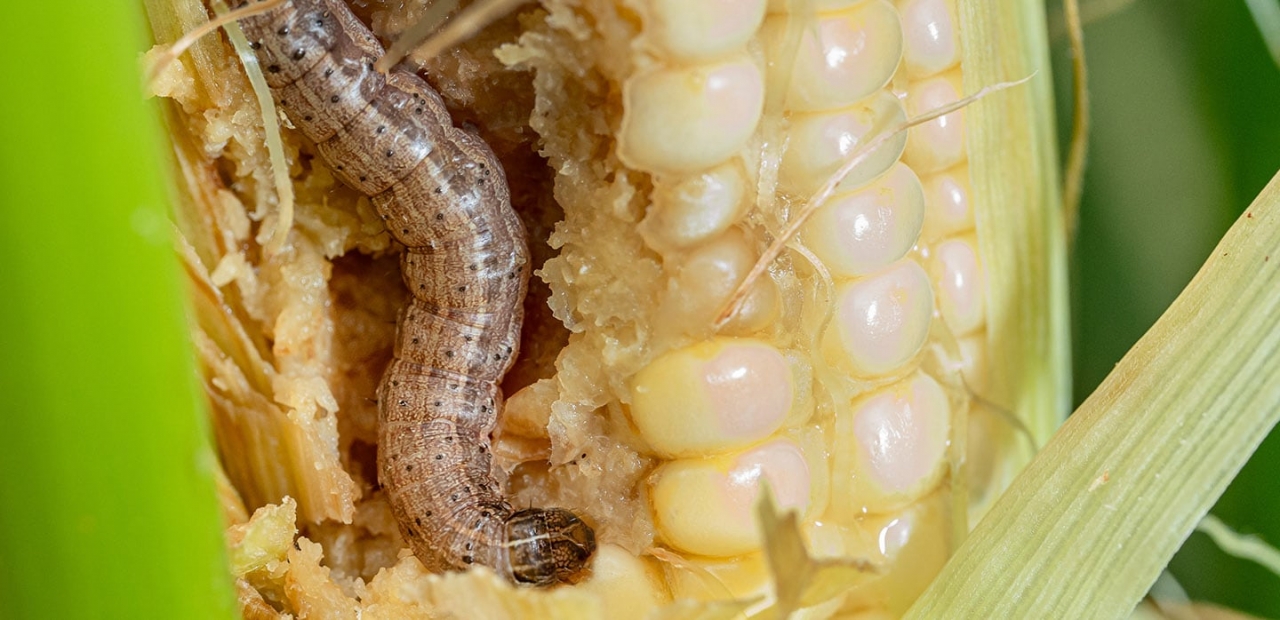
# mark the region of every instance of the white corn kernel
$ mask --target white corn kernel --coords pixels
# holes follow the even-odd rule
[[[864,513],[882,513],[899,508],[930,492],[938,483],[945,463],[950,431],[950,406],[946,394],[934,379],[923,373],[917,373],[908,379],[891,384],[859,399],[851,408],[838,414],[833,439],[833,496],[838,498],[831,508],[832,514],[845,518]]]
[[[656,454],[667,457],[713,454],[750,445],[767,437],[777,430],[790,411],[794,402],[793,369],[787,359],[773,346],[758,340],[729,338],[716,339],[669,352],[657,358],[638,373],[633,380],[631,417],[641,435]]]
[[[781,294],[775,281],[766,275],[753,284],[743,299],[718,332],[727,335],[749,335],[766,329],[773,325],[782,305]]]
[[[985,324],[985,280],[980,262],[975,238],[970,236],[949,239],[939,244],[934,250],[931,264],[938,287],[937,295],[939,308],[944,321],[955,336],[962,336],[977,330]]]
[[[703,59],[723,55],[738,50],[747,43],[759,28],[764,17],[766,5],[765,0],[654,0],[650,5],[650,15],[653,21],[651,31],[659,47],[673,57],[687,59]]]
[[[959,64],[959,44],[954,0],[898,0],[897,4],[901,17],[904,40],[903,64],[907,76],[916,79],[931,76]]]
[[[678,175],[675,179],[655,178],[651,206],[639,227],[639,232],[650,247],[661,252],[669,252],[690,247],[722,233],[739,220],[750,205],[747,199],[748,185],[741,163],[735,159],[705,172],[689,175]]]
[[[659,324],[662,329],[682,334],[699,334],[709,326],[724,303],[743,280],[758,257],[748,242],[742,230],[735,228],[695,248],[682,258],[674,275],[669,280],[659,313]],[[761,298],[749,309],[754,315],[761,314],[771,316],[772,309],[768,306],[769,298]],[[761,278],[754,286],[758,288],[775,286],[770,278]]]
[[[721,61],[704,64],[659,69],[632,77],[624,86],[624,112],[618,139],[618,155],[628,166],[651,172],[684,173],[699,171],[720,164],[740,149],[755,130],[763,109],[764,83],[760,68],[745,54]]]
[[[800,237],[835,277],[846,277],[862,275],[879,270],[902,258],[917,242],[925,216],[924,195],[920,182],[906,165],[896,164],[887,173],[870,184],[852,192],[837,195],[817,209],[805,224]]]
[[[893,75],[901,57],[903,42],[897,11],[887,0],[872,0],[843,11],[820,15],[816,26],[805,28],[790,73],[787,108],[796,111],[816,111],[843,108],[859,101],[885,86]],[[788,17],[778,16],[767,21],[764,33],[776,57],[787,38]]]
[[[899,100],[889,92],[881,90],[849,108],[829,112],[797,114],[792,120],[787,148],[779,170],[779,181],[784,191],[806,197],[812,194],[864,144],[879,134],[891,130],[906,119],[905,112]],[[882,174],[898,160],[907,142],[906,135],[899,135],[882,144],[849,173],[841,184],[842,188],[852,189]]]
[[[759,550],[760,538],[755,509],[762,481],[767,481],[780,509],[796,509],[805,514],[811,499],[811,475],[809,463],[800,445],[790,439],[778,438],[740,453],[704,459],[670,461],[658,468],[651,479],[651,503],[658,532],[666,543],[685,552],[718,557],[738,555]]]
[[[923,234],[926,240],[933,240],[973,229],[975,225],[974,215],[970,197],[972,192],[969,179],[969,166],[965,164],[926,177],[922,180],[926,212]]]
[[[577,587],[598,594],[604,603],[604,617],[628,620],[640,620],[646,617],[648,611],[666,603],[669,599],[660,573],[645,560],[616,545],[604,543],[599,546],[592,560],[590,578]]]
[[[933,296],[928,276],[919,264],[908,258],[868,277],[839,285],[836,290],[835,313],[823,341],[824,356],[833,366],[859,376],[875,376],[888,374],[901,368],[919,352],[928,335],[933,305]]]
[[[964,111],[959,110],[911,128],[902,160],[920,174],[924,174],[951,167],[963,162],[968,158],[965,149]],[[963,91],[959,69],[913,83],[907,88],[906,107],[910,116],[914,117],[959,100]]]

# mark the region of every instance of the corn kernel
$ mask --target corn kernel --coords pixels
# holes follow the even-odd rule
[[[889,92],[881,90],[849,108],[827,112],[797,114],[793,119],[789,134],[789,143],[779,170],[779,182],[784,190],[800,196],[807,196],[813,193],[854,154],[856,150],[879,133],[888,131],[905,120],[906,116],[902,104]],[[897,136],[876,149],[846,177],[841,186],[852,189],[884,173],[899,159],[907,141],[907,136]]]
[[[940,312],[949,329],[957,336],[975,331],[985,325],[985,284],[975,239],[972,235],[945,240],[935,248],[932,260],[932,268],[938,287],[937,295]]]
[[[925,214],[923,188],[913,172],[906,165],[896,164],[889,172],[870,184],[856,191],[835,196],[813,213],[803,228],[801,238],[834,276],[843,277],[863,275],[879,270],[900,259],[915,245],[920,233]]]
[[[616,545],[602,544],[598,548],[592,561],[590,579],[578,586],[584,590],[597,593],[604,602],[605,617],[611,618],[640,620],[646,617],[648,611],[665,603],[669,599],[660,574],[647,562]]]
[[[670,352],[657,358],[635,376],[632,389],[631,417],[641,436],[655,453],[664,456],[699,456],[747,446],[768,437],[780,427],[793,405],[793,369],[783,354],[767,343],[752,339],[718,338]]]
[[[790,76],[787,108],[797,111],[820,111],[847,107],[883,88],[890,80],[902,54],[902,33],[897,12],[887,0],[872,0],[840,12],[820,15],[815,28],[805,28]],[[786,39],[788,17],[779,16],[769,19],[763,34],[775,51]]]
[[[922,348],[929,331],[933,302],[933,296],[928,277],[921,265],[908,258],[868,277],[837,286],[835,315],[823,339],[824,357],[834,366],[859,376],[877,376],[890,373],[905,365]]]
[[[951,167],[966,160],[963,111],[956,111],[910,129],[903,161],[918,173],[923,174]],[[912,83],[907,89],[906,106],[910,116],[916,116],[958,100],[963,92],[960,71],[956,70]]]
[[[661,252],[669,252],[690,247],[722,233],[739,220],[749,206],[747,181],[740,162],[736,159],[704,172],[687,176],[682,175],[673,180],[655,179],[652,197],[653,203],[638,229],[650,247]]]
[[[859,399],[851,409],[838,413],[833,438],[833,495],[838,498],[831,508],[831,514],[846,518],[867,512],[880,513],[896,509],[928,493],[938,484],[945,463],[950,430],[950,406],[946,394],[934,379],[923,373],[917,373],[907,380],[896,382]]]
[[[764,81],[760,69],[748,56],[740,56],[705,64],[660,69],[632,77],[624,87],[625,108],[618,139],[618,156],[631,167],[652,172],[695,172],[722,163],[740,149],[755,130],[763,109]]]
[[[949,493],[937,492],[896,513],[861,518],[850,528],[847,543],[850,557],[864,557],[888,567],[888,571],[857,587],[848,594],[843,610],[869,612],[871,617],[900,617],[941,570],[951,552]]]
[[[922,180],[926,212],[923,234],[926,240],[932,240],[973,229],[975,225],[973,209],[970,199],[971,192],[968,164],[961,165],[926,177]]]
[[[897,5],[901,17],[904,40],[903,66],[908,77],[917,79],[931,76],[951,68],[959,63],[959,45],[954,0],[898,0]]]
[[[654,0],[649,7],[653,27],[646,30],[652,33],[657,43],[665,52],[674,57],[688,59],[706,59],[733,52],[744,46],[756,32],[765,15],[766,0]]]
[[[757,253],[748,243],[743,231],[735,228],[695,248],[683,257],[674,275],[668,281],[660,312],[660,329],[684,334],[699,334],[708,327],[723,304],[742,281],[758,257]],[[749,323],[772,316],[773,308],[769,303],[772,298],[767,295],[755,300],[751,307],[740,309],[739,314],[751,313],[741,319]],[[754,285],[756,289],[776,286],[771,279],[762,278]]]
[[[770,583],[769,573],[762,552],[730,558],[718,558],[695,556],[684,557],[678,566],[670,566],[666,572],[667,580],[673,599],[710,600],[749,599],[768,596]]]
[[[755,507],[762,481],[767,481],[780,509],[796,509],[805,514],[810,505],[812,486],[810,466],[800,445],[791,439],[778,438],[740,453],[705,459],[669,461],[656,470],[651,480],[651,503],[655,516],[655,525],[665,543],[686,552],[719,557],[738,555],[759,550],[760,536],[755,516]]]

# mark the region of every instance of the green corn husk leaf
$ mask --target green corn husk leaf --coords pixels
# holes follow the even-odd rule
[[[982,395],[1020,417],[1037,445],[1044,445],[1070,410],[1071,391],[1068,286],[1065,239],[1056,154],[1051,71],[1042,2],[1023,0],[960,0],[958,6],[961,29],[965,90],[972,93],[988,85],[1034,76],[1027,84],[991,95],[965,109],[970,168],[981,258],[987,274],[988,354],[990,361],[990,392]]]
[[[196,393],[191,351],[184,322],[158,147],[156,116],[143,97],[136,57],[144,45],[140,7],[130,3],[25,2],[7,4],[0,31],[5,51],[0,60],[8,87],[0,101],[0,288],[6,297],[0,311],[0,472],[0,618],[229,618],[235,615],[214,488],[215,461]]]
[[[911,617],[1124,617],[1142,597],[1175,552],[1280,417],[1280,178],[1278,174],[1228,233],[1183,293],[1054,437],[991,510],[911,612]]]

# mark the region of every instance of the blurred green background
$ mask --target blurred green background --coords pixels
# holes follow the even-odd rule
[[[1280,168],[1280,76],[1244,0],[1136,0],[1121,10],[1084,26],[1093,126],[1079,232],[1072,261],[1074,400],[1081,402],[1183,289],[1225,231]],[[1280,578],[1249,562],[1229,558],[1200,533],[1194,534],[1170,565],[1172,573],[1193,599],[1212,601],[1262,617],[1280,618]],[[1280,432],[1273,432],[1212,512],[1241,533],[1256,534],[1273,546],[1280,546]],[[1058,91],[1060,137],[1065,146],[1070,126],[1070,68],[1065,36],[1054,36],[1054,68]],[[1060,3],[1050,4],[1051,23],[1061,27]],[[1114,0],[1082,1],[1084,5],[1116,4]]]

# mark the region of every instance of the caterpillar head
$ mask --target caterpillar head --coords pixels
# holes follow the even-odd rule
[[[548,586],[560,583],[575,583],[583,577],[588,561],[597,548],[593,529],[571,512],[558,508],[544,509],[536,508],[515,512],[506,522],[510,563],[513,578],[516,582],[538,586]]]

